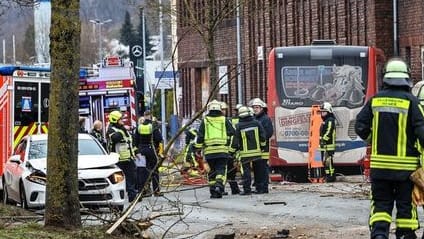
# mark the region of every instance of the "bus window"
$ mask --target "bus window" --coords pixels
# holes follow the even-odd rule
[[[362,78],[362,68],[358,66],[345,65],[339,66],[334,65],[330,66],[319,65],[317,66],[289,66],[281,68],[281,83],[283,90],[283,99],[288,99],[282,101],[282,105],[306,106],[310,106],[316,102],[329,102],[334,106],[345,106],[350,107],[362,105],[365,97],[364,86]]]

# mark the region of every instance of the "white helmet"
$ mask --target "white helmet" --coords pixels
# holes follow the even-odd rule
[[[249,102],[249,106],[259,106],[263,108],[267,108],[267,104],[264,101],[259,98],[255,98],[253,99]]]
[[[236,110],[238,110],[244,105],[240,104],[237,104],[235,107]]]
[[[241,118],[247,117],[252,115],[251,111],[248,107],[244,106],[241,106],[238,110],[238,116]]]
[[[217,101],[218,100],[214,100],[210,102],[209,102],[207,106],[207,108],[209,111],[214,110],[221,111],[222,107],[221,109],[221,102]]]
[[[222,101],[221,103],[220,101],[221,107],[222,110],[228,109],[228,106],[226,102]]]
[[[332,105],[328,102],[324,102],[320,107],[320,109],[322,112],[326,112],[333,113]]]

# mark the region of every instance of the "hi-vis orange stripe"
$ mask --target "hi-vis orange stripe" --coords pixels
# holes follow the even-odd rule
[[[14,129],[14,137],[13,148],[15,149],[16,146],[19,142],[24,136],[29,135],[40,133],[47,133],[48,131],[47,124],[43,124],[41,127],[41,132],[38,132],[38,129],[37,124],[33,123],[32,123],[27,126],[15,126]]]

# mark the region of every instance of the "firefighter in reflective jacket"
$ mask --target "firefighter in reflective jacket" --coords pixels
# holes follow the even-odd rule
[[[186,144],[184,151],[184,163],[183,168],[189,170],[187,169],[198,167],[198,164],[196,160],[194,147],[196,140],[195,142],[198,133],[196,129],[195,128],[192,128],[185,130],[185,146]]]
[[[332,107],[330,103],[325,102],[320,106],[321,117],[323,121],[320,130],[320,140],[321,158],[323,159],[325,175],[326,175],[326,182],[333,182],[336,180],[333,159],[334,154],[336,145],[335,144],[336,136],[335,119]]]
[[[263,159],[261,159],[262,151],[266,144],[265,130],[259,122],[255,120],[252,113],[249,108],[245,106],[241,106],[239,109],[239,122],[237,123],[231,147],[231,152],[238,152],[242,167],[243,191],[240,195],[251,195],[251,171],[250,169],[252,161],[255,168],[255,163],[263,162]],[[264,185],[259,184],[265,180],[259,177],[266,175],[264,174],[255,174],[255,179],[257,191],[263,190]]]
[[[119,154],[119,161],[117,165],[123,172],[125,176],[126,182],[126,189],[128,196],[129,202],[133,201],[137,193],[136,186],[136,170],[134,162],[135,156],[135,148],[133,148],[132,137],[130,133],[125,128],[122,120],[122,116],[121,112],[117,111],[111,111],[108,117],[109,119],[109,125],[107,131],[107,136],[108,146],[109,152],[115,152]]]
[[[229,137],[235,133],[230,121],[226,117],[222,115],[220,102],[213,100],[207,106],[209,112],[202,121],[200,125],[195,147],[197,150],[197,154],[200,154],[200,150],[203,149],[205,159],[209,165],[210,169],[208,176],[211,198],[221,198],[224,190],[224,181],[226,165],[229,155]]]
[[[269,191],[268,187],[269,183],[269,168],[268,164],[269,156],[269,140],[273,134],[273,127],[272,122],[270,118],[267,113],[267,104],[259,98],[254,98],[249,102],[249,106],[253,108],[255,116],[255,119],[261,123],[265,131],[266,140],[266,144],[263,149],[261,157],[264,160],[261,162],[257,162],[257,167],[254,167],[255,181],[255,185],[258,181],[255,179],[258,177],[264,180],[263,182],[258,182],[264,187],[255,187],[258,189],[254,192],[258,194],[268,193]],[[266,174],[264,175],[256,176],[257,173],[262,174]]]
[[[383,90],[369,100],[356,117],[355,132],[363,139],[371,142],[370,174],[371,178],[371,206],[369,223],[372,239],[388,239],[392,220],[392,212],[394,203],[396,202],[396,237],[405,239],[416,238],[415,230],[419,228],[416,206],[412,202],[413,183],[408,176],[419,167],[419,153],[415,145],[417,141],[424,146],[424,110],[417,98],[410,93],[411,82],[408,68],[405,62],[397,58],[393,58],[387,62],[383,82]]]
[[[236,178],[237,168],[235,164],[236,162],[236,154],[230,154],[228,160],[227,159],[226,173],[224,183],[228,182],[230,186],[232,195],[239,194],[240,192]],[[223,115],[227,116],[228,105],[224,102],[220,102],[221,104],[221,108]],[[235,130],[235,126],[238,122],[238,116],[232,117],[234,118],[228,117],[229,121],[230,120],[233,127]],[[222,195],[228,195],[228,193],[224,191]],[[235,109],[236,113],[237,113],[237,105]],[[230,143],[232,139],[232,137],[231,136],[230,139]]]
[[[135,143],[138,147],[138,150],[141,155],[145,156],[146,160],[146,167],[148,174],[151,174],[151,178],[149,182],[146,183],[148,175],[145,175],[145,177],[140,177],[140,181],[138,183],[140,187],[144,186],[143,190],[145,195],[149,195],[151,191],[150,185],[150,181],[151,183],[153,187],[153,192],[154,196],[162,196],[163,194],[160,190],[159,172],[158,169],[160,165],[158,165],[158,159],[155,148],[155,145],[159,145],[163,141],[161,133],[158,128],[153,125],[152,118],[150,111],[144,111],[144,117],[145,119],[143,123],[139,125],[135,134]]]

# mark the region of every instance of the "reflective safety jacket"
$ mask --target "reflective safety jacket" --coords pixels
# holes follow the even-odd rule
[[[320,148],[326,151],[335,151],[336,143],[335,145],[336,138],[336,134],[335,119],[333,114],[329,112],[323,120],[320,130]]]
[[[249,116],[244,118],[240,118],[239,122],[236,126],[235,133],[231,146],[231,151],[238,151],[241,159],[246,158],[261,158],[263,148],[266,144],[266,140],[265,131],[261,124],[257,121],[251,116]]]
[[[369,100],[356,117],[355,131],[363,140],[371,140],[371,178],[391,180],[406,180],[409,176],[419,165],[419,153],[415,145],[417,141],[424,146],[424,111],[417,98],[405,90],[389,88],[380,92],[375,96]]]
[[[158,127],[155,127],[152,121],[148,119],[146,119],[143,123],[138,126],[135,135],[135,143],[139,148],[144,145],[152,145],[156,148],[157,148],[159,144],[163,141],[161,133]]]
[[[272,137],[274,129],[273,128],[272,122],[269,116],[263,111],[257,115],[255,115],[255,119],[260,122],[263,127],[265,131],[266,143],[265,147],[263,149],[262,155],[262,159],[266,159],[265,160],[269,159],[269,139]]]
[[[108,128],[107,132],[108,140],[108,144],[109,152],[115,152],[119,154],[120,155],[119,160],[122,161],[126,161],[131,160],[135,158],[135,149],[133,148],[132,137],[126,129],[122,126],[120,126],[116,124],[111,124]]]
[[[203,119],[199,127],[199,130],[195,146],[196,149],[204,149],[204,154],[206,158],[215,157],[224,157],[228,155],[229,145],[229,138],[234,135],[234,130],[232,126],[230,121],[218,111],[213,110]]]

